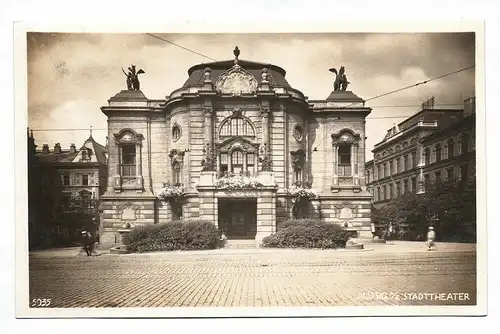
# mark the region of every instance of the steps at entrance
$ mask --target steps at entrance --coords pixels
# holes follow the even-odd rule
[[[225,245],[224,248],[233,249],[253,249],[257,248],[255,239],[230,239],[228,240],[227,240]]]

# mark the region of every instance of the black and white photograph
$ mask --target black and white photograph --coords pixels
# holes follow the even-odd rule
[[[25,141],[16,143],[16,156],[21,154],[26,178],[15,190],[25,198],[25,213],[16,216],[16,247],[24,279],[17,281],[17,317],[118,317],[156,315],[181,317],[274,316],[338,315],[478,315],[486,313],[485,249],[486,245],[485,190],[484,122],[483,65],[483,34],[481,24],[461,25],[456,29],[409,31],[355,31],[262,33],[148,31],[136,32],[41,31],[27,29],[15,36],[22,40],[16,53],[26,61],[15,69],[26,74],[25,91],[17,94],[25,103],[16,105],[17,129]]]

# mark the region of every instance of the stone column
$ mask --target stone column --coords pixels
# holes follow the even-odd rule
[[[212,119],[213,109],[211,108],[205,108],[204,111],[204,116],[205,136],[205,142],[210,144],[210,148],[212,148],[213,144],[213,126]]]
[[[351,162],[352,166],[353,184],[355,185],[359,185],[358,165],[358,144],[353,144],[352,146],[351,144],[352,160]]]
[[[267,107],[263,107],[261,110],[262,124],[262,143],[267,145],[269,148],[269,110]]]
[[[137,192],[142,192],[142,186],[143,186],[141,162],[142,158],[142,146],[139,142],[136,145],[136,178]]]
[[[338,147],[335,143],[333,146],[333,171],[332,184],[333,186],[337,186],[338,184]]]

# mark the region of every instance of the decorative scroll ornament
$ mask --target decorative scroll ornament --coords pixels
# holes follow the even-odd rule
[[[296,150],[298,151],[292,151],[290,152],[291,156],[291,162],[294,170],[302,169],[304,165],[305,159],[305,152],[301,149]]]
[[[235,58],[233,67],[226,71],[221,74],[217,80],[215,85],[217,90],[221,93],[226,94],[230,94],[238,96],[244,93],[250,94],[256,92],[258,84],[254,76],[250,73],[242,68],[238,63],[238,59],[240,52],[237,46],[234,51]]]
[[[206,67],[204,71],[204,81],[207,82],[211,82],[211,74],[212,70],[208,67]]]

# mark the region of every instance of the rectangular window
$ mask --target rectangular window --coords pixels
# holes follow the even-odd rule
[[[82,177],[82,185],[84,186],[88,186],[89,184],[89,178],[87,174],[83,174]]]
[[[398,198],[401,194],[400,182],[396,182],[396,195]]]
[[[383,172],[382,165],[378,165],[378,177],[379,179],[384,177]]]
[[[69,186],[70,184],[70,179],[69,174],[65,173],[62,176],[63,181],[63,185],[65,186]]]
[[[398,157],[396,160],[396,173],[400,172],[400,160]]]
[[[246,156],[246,165],[247,175],[251,175],[254,173],[254,169],[255,159],[254,153],[247,153]]]
[[[431,175],[428,174],[424,175],[424,184],[425,190],[427,190],[430,184],[430,176]]]
[[[446,170],[446,179],[449,183],[450,182],[453,180],[453,168],[449,168],[447,169]]]
[[[387,198],[392,199],[394,194],[393,193],[393,185],[391,185],[393,184],[389,185],[389,197]]]
[[[403,171],[404,171],[408,169],[409,169],[408,160],[408,155],[405,155],[403,159]]]
[[[408,192],[408,180],[406,179],[404,180],[403,181],[403,194],[409,193]]]
[[[227,174],[228,170],[228,157],[227,153],[221,153],[220,156],[220,172],[222,175]]]
[[[351,151],[350,153],[351,148],[350,145],[339,145],[338,150],[339,171],[338,175],[341,176],[348,176],[352,175],[351,170]]]
[[[435,177],[435,184],[440,184],[441,182],[441,171],[437,171],[439,172],[436,172]]]
[[[412,157],[412,163],[411,168],[415,168],[417,165],[416,152],[413,152],[411,153]]]
[[[416,179],[414,176],[411,180],[411,188],[412,186],[411,191],[413,192],[417,192],[417,186]]]
[[[122,148],[122,176],[125,177],[135,177],[136,175],[136,149],[135,145],[124,145]]]
[[[460,179],[463,181],[467,180],[468,176],[468,165],[462,165],[460,168],[461,172]]]

